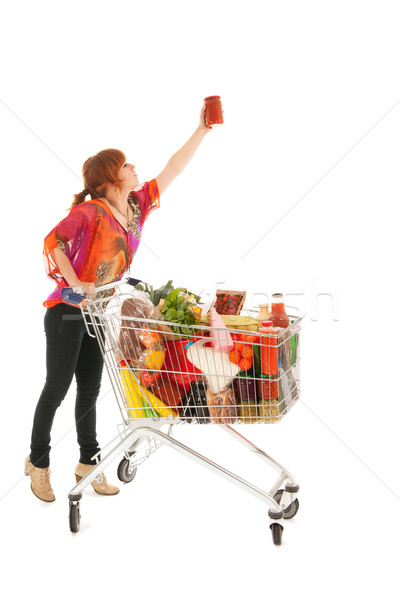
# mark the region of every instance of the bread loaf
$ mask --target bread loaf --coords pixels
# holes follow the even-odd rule
[[[229,387],[228,389],[217,394],[213,394],[210,388],[207,389],[207,403],[212,420],[216,423],[221,424],[226,424],[235,422],[237,419],[237,412],[235,403],[235,399],[232,387]]]

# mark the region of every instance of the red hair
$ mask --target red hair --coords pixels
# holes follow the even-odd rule
[[[118,178],[119,171],[126,161],[126,157],[122,151],[115,149],[107,149],[99,152],[95,155],[87,159],[83,165],[82,172],[85,189],[81,192],[74,195],[74,200],[71,206],[71,209],[84,202],[86,195],[90,194],[92,199],[98,198],[104,196],[107,186],[112,185],[119,187],[120,181]]]

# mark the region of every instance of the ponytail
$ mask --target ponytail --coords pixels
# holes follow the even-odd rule
[[[89,194],[93,201],[93,198],[97,198],[100,196],[99,195],[96,190],[92,190],[91,188],[86,188],[81,192],[78,193],[80,194],[74,194],[74,199],[70,207],[69,206],[69,210],[71,210],[80,204],[84,204],[86,196]]]
[[[71,210],[77,206],[85,201],[85,198],[88,193],[88,192],[86,189],[81,192],[77,194],[74,195],[74,199],[71,205],[70,210]]]

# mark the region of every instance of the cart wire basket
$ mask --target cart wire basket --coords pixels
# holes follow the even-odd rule
[[[97,338],[122,418],[118,435],[103,448],[101,454],[94,456],[98,464],[69,492],[69,525],[72,532],[79,532],[82,491],[94,480],[101,481],[102,471],[117,458],[123,456],[118,467],[118,478],[127,484],[134,479],[138,467],[158,449],[165,444],[255,496],[267,505],[274,545],[281,545],[284,520],[293,518],[298,510],[298,484],[286,469],[233,428],[233,424],[270,424],[279,422],[297,402],[300,392],[300,337],[301,317],[289,315],[290,326],[273,334],[197,324],[191,326],[140,317],[132,309],[138,301],[131,286],[137,281],[129,278],[124,282],[115,283],[97,288],[95,299],[83,298],[80,288],[66,288],[61,291],[65,302],[80,305],[88,334]],[[172,436],[173,426],[178,424],[217,425],[278,472],[279,477],[270,491],[262,490],[183,444]]]

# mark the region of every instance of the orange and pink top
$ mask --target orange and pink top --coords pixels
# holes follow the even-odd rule
[[[69,286],[68,282],[63,278],[50,254],[57,246],[66,254],[79,280],[86,282],[92,282],[99,286],[118,281],[129,268],[140,243],[142,229],[149,214],[159,206],[159,193],[157,183],[154,179],[137,187],[130,193],[128,200],[133,212],[133,226],[127,231],[114,215],[106,201],[100,198],[83,202],[74,208],[70,212],[45,238],[43,253],[47,275],[56,281],[57,287],[42,304],[48,308],[62,302],[60,290]]]

